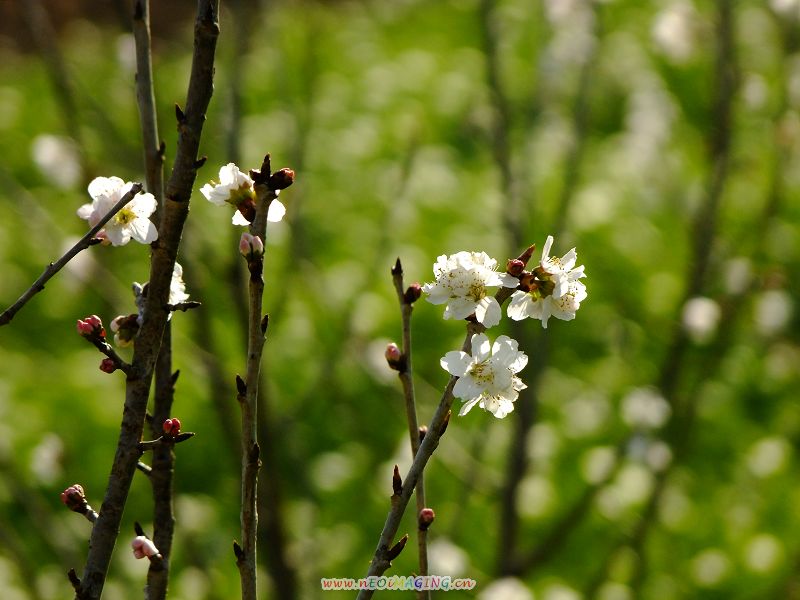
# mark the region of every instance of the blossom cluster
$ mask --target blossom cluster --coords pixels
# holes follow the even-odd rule
[[[497,272],[497,261],[483,252],[463,252],[439,256],[433,267],[435,281],[424,285],[422,289],[431,304],[445,304],[444,319],[472,319],[487,329],[498,324],[502,316],[502,309],[496,297],[490,294],[490,288],[514,288],[506,313],[510,319],[519,321],[528,318],[540,320],[543,328],[547,328],[550,317],[571,321],[587,296],[586,287],[580,280],[585,277],[583,265],[576,267],[577,255],[574,248],[562,257],[550,256],[554,237],[548,236],[538,265],[531,271],[524,271],[526,261],[519,259],[509,261],[506,273]],[[465,402],[458,414],[465,415],[476,405],[500,418],[512,412],[520,391],[527,387],[516,374],[527,365],[528,357],[518,349],[518,342],[502,334],[492,344],[484,333],[472,335],[470,342],[471,354],[461,351],[448,352],[440,361],[442,368],[458,379],[452,393]]]

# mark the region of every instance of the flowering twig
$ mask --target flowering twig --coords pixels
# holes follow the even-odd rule
[[[158,241],[152,245],[151,270],[143,322],[135,343],[132,370],[126,383],[126,397],[119,440],[104,501],[91,536],[89,552],[77,600],[99,600],[103,587],[131,482],[139,461],[139,443],[142,433],[154,366],[169,313],[163,309],[168,301],[171,281],[184,223],[188,215],[190,199],[197,169],[203,163],[197,157],[201,133],[213,89],[213,68],[217,38],[219,34],[218,16],[219,0],[199,0],[195,31],[195,45],[185,111],[177,109],[179,136],[175,162],[166,191]]]
[[[264,243],[266,236],[269,206],[278,196],[277,190],[270,185],[271,175],[270,156],[266,155],[260,170],[251,172],[256,196],[255,216],[250,226],[249,238],[243,237],[242,248],[247,259],[249,274],[248,337],[246,376],[244,380],[237,376],[238,399],[241,407],[242,436],[241,440],[242,466],[241,545],[234,545],[240,575],[243,600],[257,600],[256,561],[257,529],[257,478],[260,465],[260,450],[257,439],[257,402],[262,353],[269,316],[262,314],[264,288],[263,269]],[[245,241],[251,250],[247,254],[244,249]]]
[[[0,314],[0,326],[8,324],[19,310],[36,294],[44,290],[45,284],[79,253],[90,246],[100,242],[95,237],[105,224],[110,220],[142,190],[142,184],[134,183],[129,190],[98,223],[58,260],[49,264],[42,274],[16,302]]]
[[[393,495],[392,504],[379,539],[378,545],[371,561],[367,576],[380,576],[391,566],[391,560],[397,555],[392,551],[397,548],[392,543],[407,505],[419,479],[446,429],[454,399],[453,390],[459,377],[451,376],[444,390],[440,401],[410,468],[402,482],[401,493]],[[471,349],[471,339],[474,334],[481,333],[486,329],[482,324],[469,321],[467,325],[467,333],[461,350],[465,352]],[[501,306],[510,296],[513,290],[509,288],[501,288],[494,297]],[[374,590],[361,590],[357,596],[358,600],[365,600],[372,597]]]
[[[391,272],[400,307],[402,324],[402,337],[401,360],[396,368],[402,385],[408,426],[412,459],[416,456],[419,449],[421,435],[417,420],[415,396],[412,367],[411,320],[414,302],[419,298],[421,291],[419,284],[414,284],[405,290],[403,282],[403,270],[399,257]],[[427,532],[429,524],[418,527],[419,575],[424,576],[428,574],[427,542]],[[418,516],[426,507],[424,483],[424,474],[420,473],[416,486],[415,494]],[[431,593],[427,590],[420,590],[417,598],[429,598]]]

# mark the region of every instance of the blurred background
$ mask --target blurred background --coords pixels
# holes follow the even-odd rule
[[[438,515],[430,533],[432,573],[477,579],[477,589],[455,595],[492,600],[800,598],[800,489],[797,450],[800,439],[800,321],[796,305],[800,256],[800,1],[482,0],[224,2],[214,93],[200,148],[209,160],[199,173],[197,189],[229,161],[255,169],[265,154],[297,171],[296,184],[281,195],[289,214],[268,232],[266,308],[271,315],[262,388],[261,588],[269,598],[319,598],[319,577],[363,577],[388,511],[393,464],[406,471],[411,459],[399,382],[382,357],[386,343],[400,337],[400,317],[388,269],[401,256],[407,283],[430,281],[437,255],[484,250],[501,262],[553,234],[557,256],[576,246],[589,294],[573,322],[502,324],[491,334],[511,333],[531,359],[522,376],[530,387],[503,421],[479,410],[454,418],[426,473],[428,503]],[[79,481],[96,509],[102,501],[121,419],[124,378],[99,372],[100,355],[75,333],[75,320],[95,312],[105,320],[135,311],[130,283],[148,279],[147,250],[134,243],[121,248],[93,247],[73,261],[0,332],[0,580],[5,600],[66,598],[72,593],[64,572],[83,567],[90,524],[61,505],[58,493]],[[0,1],[0,305],[9,306],[52,261],[86,232],[76,208],[89,200],[85,185],[97,175],[144,180],[127,2]],[[229,599],[240,589],[230,542],[239,535],[238,409],[233,374],[244,372],[243,273],[230,211],[214,207],[197,193],[179,255],[190,295],[204,306],[173,318],[174,366],[181,371],[173,414],[197,437],[177,449],[172,599]],[[184,104],[191,58],[193,5],[174,1],[153,3],[154,67],[160,129],[169,168],[175,149],[174,103]],[[463,325],[442,319],[442,309],[421,301],[414,307],[413,332],[419,421],[428,423],[447,379],[438,358],[461,345]],[[104,599],[137,598],[147,569],[129,551],[134,519],[151,528],[152,504],[147,478],[136,474]],[[389,573],[415,573],[416,549],[410,543]],[[417,529],[412,507],[398,534]]]

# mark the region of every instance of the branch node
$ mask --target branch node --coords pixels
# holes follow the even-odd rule
[[[392,481],[393,493],[394,496],[400,496],[402,493],[402,480],[400,474],[399,469],[397,465],[395,465],[394,468]]]
[[[81,585],[81,581],[79,577],[78,577],[74,568],[70,568],[68,572],[67,571],[67,576],[73,588],[77,594],[80,594]]]
[[[241,376],[237,374],[236,377],[236,381],[237,393],[240,398],[241,399],[245,397],[247,393],[247,386],[244,380]]]
[[[269,321],[269,315],[265,314],[262,319],[261,322],[260,326],[262,334],[263,335],[265,335],[268,327]]]
[[[187,121],[186,115],[178,104],[176,102],[175,109],[176,119],[179,127],[186,125]]]
[[[202,156],[195,161],[194,160],[193,166],[195,170],[199,170],[206,162],[207,160],[207,156]]]
[[[398,257],[395,264],[392,268],[391,271],[391,275],[394,277],[401,276],[403,275],[403,271],[401,261],[399,257]]]
[[[409,538],[408,534],[405,534],[397,543],[388,550],[387,555],[387,560],[391,562],[393,560],[399,556],[406,544]]]
[[[245,557],[244,551],[237,541],[235,539],[233,542],[233,551],[236,557],[238,563],[243,561]]]

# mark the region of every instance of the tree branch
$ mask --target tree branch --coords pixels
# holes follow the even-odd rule
[[[80,252],[92,245],[99,243],[95,237],[107,222],[112,218],[142,190],[142,184],[134,183],[129,190],[98,223],[58,260],[49,264],[42,274],[18,300],[0,315],[0,326],[10,323],[16,314],[31,298],[44,289],[46,283]]]
[[[99,600],[104,583],[131,483],[140,455],[139,447],[154,366],[169,312],[165,310],[174,266],[198,166],[197,154],[206,112],[213,90],[213,68],[217,38],[219,34],[218,14],[219,0],[198,0],[194,52],[185,112],[179,111],[179,136],[175,163],[166,191],[166,198],[158,240],[152,245],[149,287],[142,326],[134,346],[133,371],[127,380],[126,397],[119,440],[104,501],[91,536],[89,552],[77,600]]]

